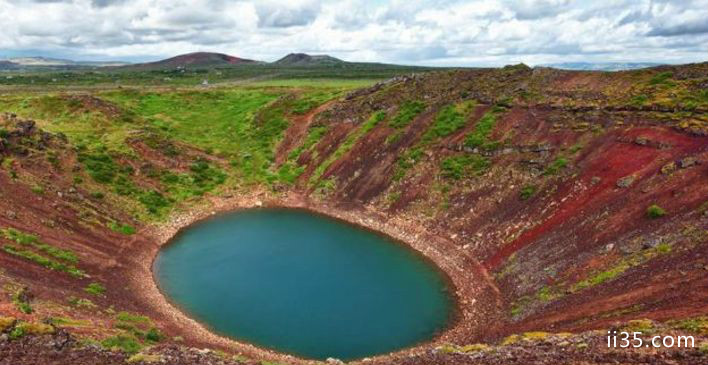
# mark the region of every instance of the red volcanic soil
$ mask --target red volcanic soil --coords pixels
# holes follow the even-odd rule
[[[551,216],[535,227],[525,232],[513,242],[505,245],[492,256],[484,262],[486,267],[493,270],[515,252],[538,239],[542,235],[557,228],[572,217],[581,215],[608,205],[608,203],[626,194],[624,190],[617,188],[617,180],[633,175],[635,184],[655,173],[667,161],[672,161],[705,148],[705,138],[692,137],[664,128],[638,128],[627,131],[609,134],[605,138],[611,142],[604,146],[596,145],[601,152],[596,154],[588,161],[584,162],[585,166],[578,177],[565,183],[558,189],[557,196],[562,197],[568,195],[575,184],[580,181],[589,184],[593,178],[600,181],[581,193],[563,200]],[[659,149],[630,142],[626,143],[613,143],[617,140],[635,141],[639,137],[673,146],[673,149]]]

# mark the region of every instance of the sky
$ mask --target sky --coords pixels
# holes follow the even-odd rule
[[[327,54],[350,61],[364,61],[437,66],[498,66],[523,62],[529,65],[564,62],[643,62],[676,63],[708,61],[708,0],[517,0],[470,0],[466,1],[426,0],[242,0],[0,0],[0,58],[26,56],[58,57],[79,60],[121,60],[133,62],[150,61],[194,51],[220,52],[251,59],[273,61],[291,52]]]

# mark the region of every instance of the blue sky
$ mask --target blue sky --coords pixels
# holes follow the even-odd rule
[[[352,61],[370,61],[425,65],[492,66],[523,62],[531,65],[555,62],[647,62],[678,63],[708,61],[708,0],[618,0],[596,1],[546,0],[481,0],[459,1],[429,0],[351,0],[335,1],[313,0],[31,0],[0,0],[0,57],[40,55],[85,60],[116,60],[139,61],[153,60],[193,51],[216,51],[252,59],[271,61],[291,52],[324,53]]]

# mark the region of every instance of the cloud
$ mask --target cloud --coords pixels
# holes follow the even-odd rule
[[[708,20],[704,19],[695,19],[695,20],[681,24],[667,25],[659,25],[652,28],[647,34],[649,36],[655,36],[670,37],[687,35],[706,34],[708,33]]]
[[[708,23],[703,19],[708,0],[616,0],[605,2],[557,0],[184,0],[0,0],[0,56],[30,53],[79,59],[112,59],[149,60],[194,51],[218,51],[252,59],[275,60],[290,52],[325,53],[348,60],[435,65],[500,65],[522,62],[529,64],[570,61],[622,61],[689,62],[705,61],[708,48]]]
[[[259,19],[259,26],[264,27],[284,27],[303,26],[312,23],[316,18],[320,10],[320,4],[314,1],[296,2],[298,1],[279,2],[268,0],[261,0],[256,3],[256,9]]]

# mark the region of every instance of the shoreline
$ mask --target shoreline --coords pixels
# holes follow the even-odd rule
[[[297,356],[258,346],[218,334],[206,325],[192,318],[166,297],[160,289],[153,273],[154,262],[160,250],[184,230],[194,224],[211,218],[217,215],[245,209],[268,208],[299,209],[341,221],[389,238],[398,244],[404,245],[433,265],[448,283],[449,295],[454,305],[449,319],[443,330],[432,338],[399,350],[352,361],[354,363],[384,361],[398,356],[415,354],[432,349],[446,343],[453,343],[477,336],[484,324],[473,325],[476,321],[470,319],[486,317],[480,310],[487,298],[489,286],[496,291],[479,262],[461,252],[460,248],[441,237],[429,234],[422,228],[417,230],[398,220],[390,220],[382,213],[361,207],[343,209],[309,199],[296,192],[287,193],[284,197],[275,197],[261,191],[247,196],[237,194],[207,198],[207,203],[185,212],[174,215],[166,223],[147,227],[145,237],[151,243],[136,253],[132,267],[128,268],[131,289],[135,290],[142,303],[150,313],[156,314],[162,324],[178,330],[187,341],[224,349],[255,358],[301,364],[321,363],[321,360],[304,359]],[[459,255],[449,254],[456,251]]]

